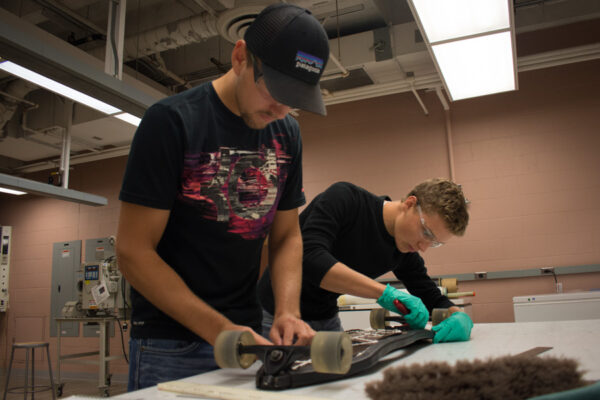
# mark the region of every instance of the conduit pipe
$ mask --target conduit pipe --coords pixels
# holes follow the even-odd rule
[[[414,84],[411,79],[410,85],[410,89],[416,98],[423,110],[425,115],[427,116],[429,115],[428,110],[423,102],[415,88]]]
[[[70,156],[71,141],[72,125],[74,109],[74,102],[71,100],[66,100],[66,106],[65,108],[67,113],[66,118],[67,120],[66,127],[63,133],[63,144],[61,156],[61,165],[59,171],[61,175],[62,180],[62,187],[66,189],[68,188],[69,178]]]
[[[449,172],[450,180],[454,182],[455,180],[454,155],[453,157],[453,145],[452,130],[450,108],[448,103],[442,91],[440,85],[434,88],[437,96],[441,103],[444,110],[445,118],[445,126],[447,145],[448,158],[449,168]]]
[[[96,161],[128,155],[130,150],[130,145],[123,146],[99,151],[92,154],[87,154],[75,155],[70,157],[70,165],[74,165]],[[61,164],[59,159],[52,160],[44,161],[19,167],[12,169],[15,172],[24,173],[28,173],[55,168]]]

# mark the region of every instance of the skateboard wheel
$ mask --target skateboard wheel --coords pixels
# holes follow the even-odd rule
[[[325,373],[344,374],[348,372],[351,366],[353,353],[352,348],[352,341],[349,335],[344,332],[337,332],[319,331],[314,337],[310,349],[312,364],[315,371],[321,373]]]
[[[447,318],[448,318],[450,314],[447,308],[434,308],[432,312],[432,326],[436,326],[437,325]]]
[[[370,315],[370,325],[372,329],[386,329],[386,323],[385,318],[389,316],[389,310],[381,308],[371,310]]]
[[[214,355],[217,365],[222,368],[241,368],[245,369],[252,365],[256,359],[256,354],[247,353],[241,354],[240,351],[240,345],[251,345],[255,344],[254,339],[251,333],[246,331],[237,331],[224,331],[219,334],[216,340],[214,348]]]

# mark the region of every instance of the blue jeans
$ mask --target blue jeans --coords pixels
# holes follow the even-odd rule
[[[156,385],[161,382],[176,380],[214,370],[219,368],[214,359],[213,346],[203,341],[187,341],[164,339],[130,339],[128,391],[137,390]]]
[[[318,331],[344,331],[338,314],[337,312],[334,316],[328,319],[318,320],[304,320],[313,330]],[[273,315],[263,309],[262,332],[262,336],[270,340],[269,337],[269,333],[272,326],[273,320]]]

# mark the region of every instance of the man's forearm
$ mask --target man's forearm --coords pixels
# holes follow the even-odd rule
[[[384,285],[365,275],[353,270],[339,261],[326,273],[321,282],[320,287],[331,292],[342,294],[348,294],[361,297],[376,299],[380,297],[385,289]]]
[[[299,302],[300,296],[302,277],[302,243],[301,236],[297,235],[291,235],[277,242],[270,241],[269,246],[269,257],[270,271],[275,303],[275,315],[286,313],[290,313],[299,318],[300,314]]]

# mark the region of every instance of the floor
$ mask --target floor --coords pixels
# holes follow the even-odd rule
[[[75,395],[91,396],[96,397],[104,397],[102,392],[98,389],[98,384],[97,380],[76,380],[63,378],[62,399]],[[112,382],[108,391],[109,396],[114,396],[126,392],[126,383],[116,382]],[[22,389],[24,382],[24,375],[11,376],[8,388],[18,387]],[[50,390],[39,392],[35,392],[35,400],[50,400],[52,397]],[[7,400],[18,399],[23,399],[23,392],[19,393],[9,393],[6,398]],[[41,378],[36,377],[35,381],[35,385],[49,385],[49,378]],[[5,381],[6,377],[2,375],[0,383],[0,397],[4,392]],[[28,399],[32,395],[28,395]]]

